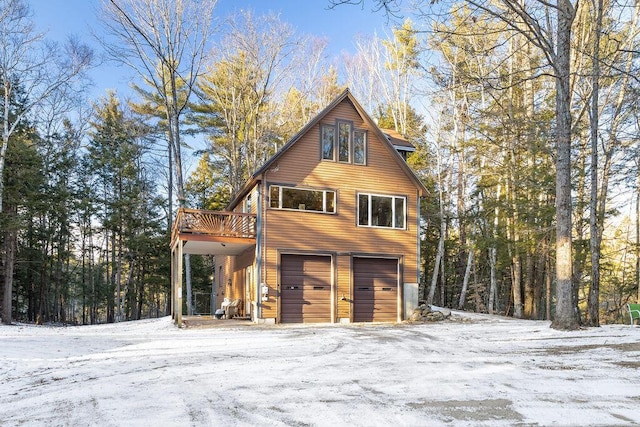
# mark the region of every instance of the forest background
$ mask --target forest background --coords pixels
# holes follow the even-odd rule
[[[101,52],[96,52],[75,38],[56,44],[33,26],[33,15],[27,0],[0,0],[0,71],[3,132],[0,161],[0,272],[3,321],[53,322],[87,324],[163,316],[169,313],[169,234],[177,206],[221,210],[252,172],[347,86],[379,125],[402,133],[418,148],[408,162],[432,192],[422,205],[421,299],[437,305],[535,319],[557,318],[559,290],[567,290],[578,323],[623,322],[626,303],[638,300],[640,275],[640,210],[638,36],[640,4],[629,1],[559,1],[555,6],[541,1],[458,2],[332,1],[313,3],[313,7],[332,8],[347,16],[354,8],[369,8],[389,20],[389,34],[354,38],[355,53],[330,54],[328,39],[302,33],[276,15],[242,11],[217,19],[215,1],[177,0],[105,0],[100,6]],[[563,156],[557,141],[568,123],[569,221],[569,261],[558,263],[558,176]],[[191,256],[186,312],[208,313],[215,258]],[[126,99],[113,91],[91,100],[88,72],[104,65],[102,57],[129,69],[134,76]],[[569,266],[568,287],[558,281],[560,267]],[[568,122],[558,113],[566,94]]]

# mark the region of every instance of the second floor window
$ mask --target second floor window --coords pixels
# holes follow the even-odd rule
[[[358,165],[362,165],[366,164],[366,154],[367,150],[366,143],[366,131],[354,128],[352,122],[342,121],[337,121],[335,125],[329,125],[325,124],[321,125],[321,154],[323,160],[337,161],[344,163],[350,163]]]
[[[358,194],[358,225],[362,226],[406,229],[406,198],[397,196],[389,196],[370,194],[361,194]]]
[[[329,190],[318,190],[290,187],[275,185],[270,186],[270,207],[276,209],[298,210],[328,213],[336,213],[335,191]]]

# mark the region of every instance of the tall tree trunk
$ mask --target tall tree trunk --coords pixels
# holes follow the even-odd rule
[[[589,291],[586,283],[586,279],[589,275],[586,271],[588,267],[587,257],[589,256],[588,231],[588,222],[590,198],[588,186],[588,164],[589,136],[581,132],[580,137],[578,155],[575,162],[576,176],[573,189],[577,202],[575,206],[573,226],[574,230],[574,239],[572,243],[574,248],[573,257],[573,271],[572,275],[574,283],[575,291],[578,296],[578,300]]]
[[[81,250],[82,257],[81,262],[81,278],[82,300],[82,325],[87,325],[87,283],[86,276],[87,272],[86,259],[86,250],[87,252],[86,243],[86,234],[83,233],[82,237]]]
[[[601,239],[600,234],[601,226],[600,221],[604,221],[604,217],[599,219],[599,209],[598,204],[606,204],[606,200],[598,200],[598,142],[599,108],[600,48],[600,32],[602,27],[603,13],[603,0],[594,0],[593,4],[596,12],[596,21],[594,31],[594,42],[592,58],[592,83],[590,123],[591,155],[591,168],[590,179],[591,183],[590,220],[591,279],[588,296],[587,315],[588,326],[599,326],[600,256]]]
[[[90,298],[89,308],[90,312],[89,311],[90,324],[97,324],[97,308],[98,300],[96,286],[96,278],[95,276],[96,272],[94,268],[96,264],[94,256],[94,250],[93,231],[90,231],[89,240],[89,266],[88,271],[91,291]]]
[[[552,323],[552,328],[567,330],[577,329],[580,325],[574,285],[572,278],[572,220],[571,187],[571,145],[572,127],[570,83],[571,57],[571,28],[575,13],[575,9],[569,0],[559,0],[557,4],[557,47],[555,68],[556,78],[556,117],[557,121],[556,162],[556,308],[555,317]]]
[[[6,228],[4,235],[4,258],[3,262],[4,266],[4,286],[2,310],[2,323],[9,326],[12,322],[12,285],[14,270],[16,253],[17,239],[17,232],[9,227]]]
[[[636,303],[640,303],[640,160],[640,155],[636,159],[638,166],[636,181],[637,188],[636,191],[636,249],[636,281],[635,285],[637,288]]]
[[[521,138],[522,131],[516,121],[519,117],[518,107],[520,95],[516,95],[514,77],[515,79],[516,66],[515,61],[519,64],[523,61],[521,45],[521,35],[518,31],[514,36],[509,44],[509,96],[508,107],[509,133],[514,135],[513,139],[508,137],[508,161],[509,167],[507,173],[506,200],[511,206],[512,213],[508,230],[511,235],[508,245],[511,258],[512,281],[513,317],[522,318],[523,311],[522,294],[522,270],[519,222],[519,208],[517,204],[517,193],[519,189],[516,176],[519,166],[516,151],[516,145]]]
[[[640,303],[640,166],[638,169],[637,183],[636,204],[636,281],[635,285],[637,288],[636,303]]]
[[[144,302],[145,280],[147,268],[146,266],[147,262],[146,259],[141,266],[138,281],[139,285],[138,286],[138,293],[136,311],[136,319],[138,320],[142,318]],[[153,300],[150,297],[150,305]]]
[[[440,235],[436,257],[433,268],[431,283],[427,299],[427,304],[429,305],[433,304],[440,265],[444,256],[444,246],[446,234],[446,227],[447,223],[445,214],[444,201],[444,181],[442,167],[442,154],[440,148],[440,144],[438,143],[436,156],[437,162],[438,185],[440,226]]]
[[[9,130],[9,122],[11,102],[10,101],[10,81],[4,77],[3,82],[3,122],[2,143],[0,147],[0,214],[3,214],[4,184],[4,172],[10,134]],[[9,237],[10,232],[8,230],[5,234],[4,265],[3,288],[2,311],[2,323],[7,324],[12,324],[12,304],[13,270],[12,258],[8,250],[10,246]]]
[[[514,193],[515,191],[513,178],[510,172],[509,185],[507,187],[507,198],[511,198],[511,205],[513,216],[510,220],[510,225],[507,230],[511,230],[512,236],[508,236],[508,245],[511,258],[511,281],[512,283],[511,292],[513,300],[513,317],[518,318],[522,318],[523,313],[522,292],[522,265],[520,251],[520,246],[518,226],[518,218],[517,207],[515,201],[516,197]],[[512,169],[515,168],[515,162],[513,162]]]
[[[531,248],[526,252],[525,259],[524,292],[524,309],[523,314],[525,318],[530,319],[536,318],[536,302],[534,294],[535,273],[534,272],[534,255]]]
[[[461,290],[457,308],[460,310],[464,309],[465,304],[466,300],[466,296],[471,270],[473,262],[473,249],[471,244],[468,249],[468,253],[465,271]]]
[[[512,259],[512,294],[514,306],[513,317],[518,318],[523,318],[522,288],[522,266],[520,256],[517,252],[517,250],[514,250],[514,255]],[[515,242],[513,246],[516,246]]]
[[[108,260],[107,264],[110,269],[107,280],[109,292],[108,297],[108,322],[111,323],[117,322],[117,317],[119,306],[115,304],[119,301],[119,289],[116,289],[116,276],[117,272],[116,251],[116,240],[115,231],[111,233],[109,253],[107,256]]]
[[[538,318],[542,281],[536,272],[544,270],[540,267],[539,246],[536,241],[536,233],[529,228],[532,227],[531,218],[535,218],[540,211],[539,206],[539,198],[535,196],[537,189],[527,186],[526,193],[527,205],[525,209],[528,223],[528,229],[526,237],[528,243],[526,253],[526,271],[524,283],[524,317],[531,319]],[[532,79],[527,79],[524,83],[523,101],[524,105],[525,120],[529,123],[535,123],[535,109],[536,104],[534,83]],[[529,131],[525,131],[528,149],[531,153],[527,158],[527,167],[529,178],[533,183],[537,181],[535,162],[539,152],[536,139]],[[525,40],[524,59],[532,70],[535,65],[532,53],[532,44]],[[539,230],[541,221],[534,227]]]
[[[499,224],[499,202],[501,191],[501,184],[498,184],[496,190],[496,205],[494,211],[494,220],[491,233],[491,245],[489,248],[490,283],[489,293],[488,308],[489,314],[493,314],[496,308],[495,305],[495,297],[497,294],[497,279],[496,275],[497,253],[498,226]]]
[[[441,283],[440,294],[440,298],[439,305],[441,306],[445,306],[447,305],[446,298],[446,278],[445,271],[446,261],[444,257],[445,256],[443,256],[440,263],[441,269],[440,279]]]
[[[192,289],[191,272],[190,257],[189,253],[184,255],[185,271],[185,276],[187,299],[186,297],[187,310],[187,314],[190,316],[194,314],[193,305],[193,296]]]
[[[461,143],[457,149],[459,153],[457,184],[457,212],[459,232],[459,246],[460,250],[458,254],[456,274],[456,279],[462,276],[462,282],[459,301],[465,302],[468,280],[469,267],[471,247],[467,243],[466,199],[466,195],[467,191],[466,186],[467,169],[464,142],[465,138],[465,129],[463,126],[460,139]]]
[[[137,269],[134,261],[134,257],[131,255],[129,262],[129,269],[128,273],[124,292],[127,298],[127,305],[125,315],[126,320],[138,320],[136,317],[136,308],[137,292],[135,292],[135,287],[134,276]]]
[[[115,287],[116,285],[116,316],[115,321],[120,323],[123,319],[122,306],[123,305],[122,290],[122,276],[124,259],[123,261],[123,236],[122,217],[120,216],[118,229],[118,237],[114,236],[114,244],[117,240],[116,256],[113,261],[116,262]],[[119,193],[119,198],[123,196],[121,189]]]
[[[427,304],[429,305],[433,304],[433,301],[437,284],[438,274],[442,260],[444,252],[444,244],[446,229],[446,221],[443,219],[440,226],[440,235],[436,257],[433,268],[432,277],[427,300]],[[441,210],[441,215],[443,215],[442,208]]]
[[[36,324],[41,324],[49,319],[46,318],[46,306],[47,302],[46,297],[46,281],[48,268],[47,267],[47,263],[43,261],[40,267],[38,289],[37,306]],[[45,243],[40,252],[41,259],[46,260],[48,252],[48,240],[45,240]]]
[[[552,305],[552,264],[551,260],[549,242],[545,238],[545,320],[552,320],[552,313],[551,309]]]

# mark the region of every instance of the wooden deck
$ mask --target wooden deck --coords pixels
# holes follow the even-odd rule
[[[203,238],[214,238],[219,241],[234,241],[238,239],[256,239],[256,214],[251,214],[181,208],[177,212],[172,231],[172,246],[178,239],[185,240],[203,240]]]
[[[255,245],[256,239],[256,214],[250,214],[191,209],[180,208],[178,212],[172,230],[172,236],[171,247],[176,249],[178,241],[182,243],[182,253],[187,254],[212,255],[237,255]]]

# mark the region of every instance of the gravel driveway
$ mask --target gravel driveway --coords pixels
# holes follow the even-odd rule
[[[0,426],[210,426],[314,426],[387,426],[392,425],[421,426],[640,425],[640,384],[637,373],[640,366],[640,328],[618,325],[568,332],[551,330],[548,322],[518,320],[456,312],[449,321],[428,324],[296,325],[291,326],[221,323],[215,328],[174,328],[169,318],[96,326],[74,327],[0,326]]]

